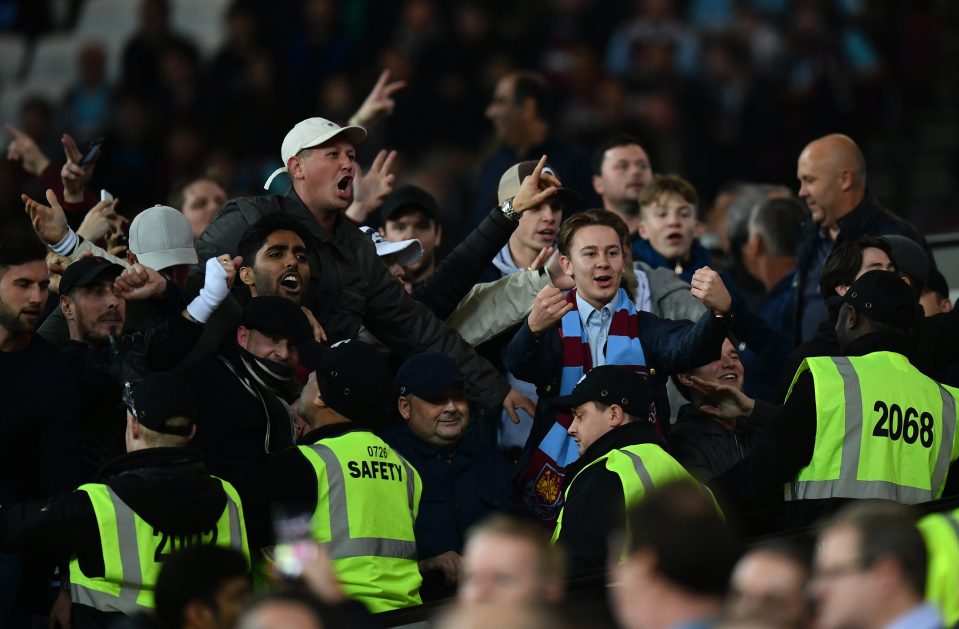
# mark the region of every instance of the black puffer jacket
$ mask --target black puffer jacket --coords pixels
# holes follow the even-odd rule
[[[235,254],[241,236],[245,230],[263,216],[275,212],[285,212],[303,224],[316,238],[310,256],[311,279],[302,303],[311,309],[331,340],[355,338],[361,324],[402,359],[424,351],[438,351],[450,355],[460,366],[466,376],[470,398],[489,404],[500,404],[508,391],[507,383],[488,362],[483,359],[453,330],[437,319],[427,307],[413,300],[390,274],[386,266],[377,256],[372,241],[342,216],[338,217],[332,234],[325,231],[294,192],[290,191],[285,196],[269,195],[233,199],[227,202],[196,243],[201,270],[206,259],[225,253]]]

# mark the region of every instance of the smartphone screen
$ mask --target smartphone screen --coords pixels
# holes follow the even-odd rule
[[[105,139],[101,137],[92,141],[78,164],[81,166],[86,166],[98,155]]]
[[[282,509],[276,509],[274,513],[273,523],[276,542],[274,550],[274,560],[277,570],[283,577],[294,579],[302,576],[303,566],[316,558],[316,542],[312,539],[311,528],[312,513],[300,512],[290,513]]]

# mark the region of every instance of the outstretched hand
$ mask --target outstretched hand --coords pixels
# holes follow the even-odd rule
[[[393,190],[395,176],[392,172],[392,167],[397,155],[395,150],[388,151],[384,149],[379,151],[368,171],[364,174],[357,163],[353,185],[354,199],[346,213],[349,218],[358,223],[364,223],[369,215],[382,205],[383,201]]]
[[[80,166],[83,155],[72,136],[64,134],[61,139],[64,150],[66,161],[61,170],[61,177],[64,187],[63,197],[65,202],[78,203],[83,200],[83,191],[84,187],[91,177],[96,163],[99,158],[99,153],[86,165]]]
[[[376,83],[358,110],[350,118],[349,124],[370,127],[381,119],[391,115],[395,107],[394,93],[406,86],[406,82],[401,80],[390,82],[391,71],[386,69],[381,72]]]
[[[755,401],[744,393],[738,388],[732,386],[706,381],[696,376],[689,376],[691,385],[701,393],[712,403],[699,406],[700,411],[718,418],[726,420],[735,420],[741,418],[746,418],[750,416],[755,406]]]
[[[543,155],[534,169],[533,173],[525,178],[516,194],[511,201],[514,212],[520,213],[538,206],[556,193],[562,184],[551,172],[543,172],[547,161],[547,156]]]
[[[32,138],[9,122],[4,125],[6,129],[13,137],[7,148],[7,159],[20,162],[24,170],[30,174],[37,177],[50,165],[50,160],[43,152]]]
[[[24,194],[20,195],[25,207],[25,209],[38,236],[49,245],[55,245],[63,240],[69,231],[66,215],[53,190],[49,189],[46,192],[46,199],[49,205],[45,205]]]
[[[721,315],[725,315],[729,313],[732,307],[732,298],[718,272],[706,266],[695,271],[691,279],[691,294],[702,301],[706,307]]]
[[[535,405],[532,400],[524,395],[518,390],[511,388],[503,402],[503,407],[507,412],[511,420],[515,424],[520,424],[520,418],[518,412],[519,409],[525,410],[531,417],[535,417]]]
[[[547,285],[536,296],[532,310],[527,321],[529,328],[534,334],[538,334],[554,326],[573,308],[572,304],[567,302],[565,297],[560,289],[551,285]]]

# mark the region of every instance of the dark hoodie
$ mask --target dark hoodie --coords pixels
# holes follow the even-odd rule
[[[98,481],[107,485],[140,517],[155,528],[155,535],[186,536],[208,531],[214,528],[226,505],[226,495],[220,482],[208,475],[201,454],[195,450],[180,448],[152,448],[126,454],[108,463],[98,474]],[[41,547],[63,557],[75,555],[84,574],[91,577],[103,576],[104,571],[102,550],[97,519],[88,495],[84,492],[75,491],[49,500],[28,502],[5,506],[0,512],[0,544],[4,550],[24,550]],[[73,604],[72,626],[76,628],[105,626],[118,615],[100,612],[84,605]]]

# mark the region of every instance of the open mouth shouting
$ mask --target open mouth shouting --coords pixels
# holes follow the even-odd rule
[[[289,295],[298,295],[302,289],[302,279],[299,273],[292,271],[287,271],[279,280],[279,290]]]
[[[337,186],[337,194],[341,199],[348,200],[352,198],[352,189],[353,175],[345,175],[337,181],[336,188]]]
[[[667,243],[672,246],[677,247],[681,246],[685,240],[684,236],[681,232],[677,231],[673,231],[666,234],[665,238]]]

